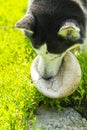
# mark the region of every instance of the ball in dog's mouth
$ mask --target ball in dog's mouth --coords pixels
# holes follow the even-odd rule
[[[39,91],[44,95],[51,98],[60,98],[65,97],[70,95],[76,90],[81,79],[81,71],[79,63],[75,56],[69,51],[64,55],[64,56],[61,62],[61,65],[57,67],[59,67],[57,75],[48,79],[44,79],[40,74],[38,70],[38,65],[40,58],[39,56],[36,57],[33,62],[31,69],[31,76],[33,81],[35,85],[38,90]]]

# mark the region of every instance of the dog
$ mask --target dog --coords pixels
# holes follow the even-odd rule
[[[87,20],[87,0],[29,0],[29,5],[27,11],[25,15],[22,19],[17,22],[16,27],[21,28],[23,29],[25,34],[31,41],[33,49],[37,52],[38,55],[40,55],[40,61],[38,66],[40,73],[43,78],[47,80],[56,75],[58,71],[58,65],[59,59],[61,59],[67,50],[71,50],[74,46],[79,45],[80,45],[82,49],[84,47],[81,45],[86,45],[87,35],[86,37],[87,28],[86,24]]]

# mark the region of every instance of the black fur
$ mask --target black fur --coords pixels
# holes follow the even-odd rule
[[[31,6],[29,10],[29,13],[33,13],[32,14],[34,17],[34,24],[32,26],[34,33],[33,35],[30,35],[26,30],[25,33],[30,39],[34,48],[38,48],[45,43],[47,44],[47,46],[48,52],[52,53],[59,54],[63,52],[70,47],[75,44],[80,43],[80,44],[84,42],[85,35],[86,31],[86,18],[84,13],[81,8],[77,3],[72,1],[73,0],[34,0],[34,1]],[[66,39],[60,36],[58,36],[57,32],[58,32],[61,26],[64,21],[68,20],[70,19],[75,20],[79,27],[81,31],[80,32],[80,38],[78,40],[70,39]],[[87,0],[83,0],[84,4],[87,4]]]

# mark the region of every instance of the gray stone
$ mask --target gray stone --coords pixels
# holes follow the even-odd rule
[[[37,130],[38,127],[38,130],[41,128],[42,125],[44,128],[44,130],[87,130],[87,121],[84,117],[83,119],[80,114],[73,109],[71,108],[67,108],[60,111],[59,112],[55,110],[49,109],[51,110],[46,110],[42,108],[39,108],[36,115],[35,115],[37,119],[36,122],[35,128],[33,129]],[[32,130],[32,125],[30,125],[29,128],[29,130]]]

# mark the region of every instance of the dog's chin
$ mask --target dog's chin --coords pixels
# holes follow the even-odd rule
[[[51,77],[48,79],[44,79],[40,74],[38,70],[38,65],[40,58],[39,60],[39,56],[36,57],[32,65],[31,70],[31,76],[37,89],[44,95],[51,98],[60,98],[68,96],[72,94],[77,88],[81,78],[81,71],[80,66],[77,59],[76,58],[70,51],[68,51],[63,58],[59,69],[58,68],[58,72],[56,76]]]

